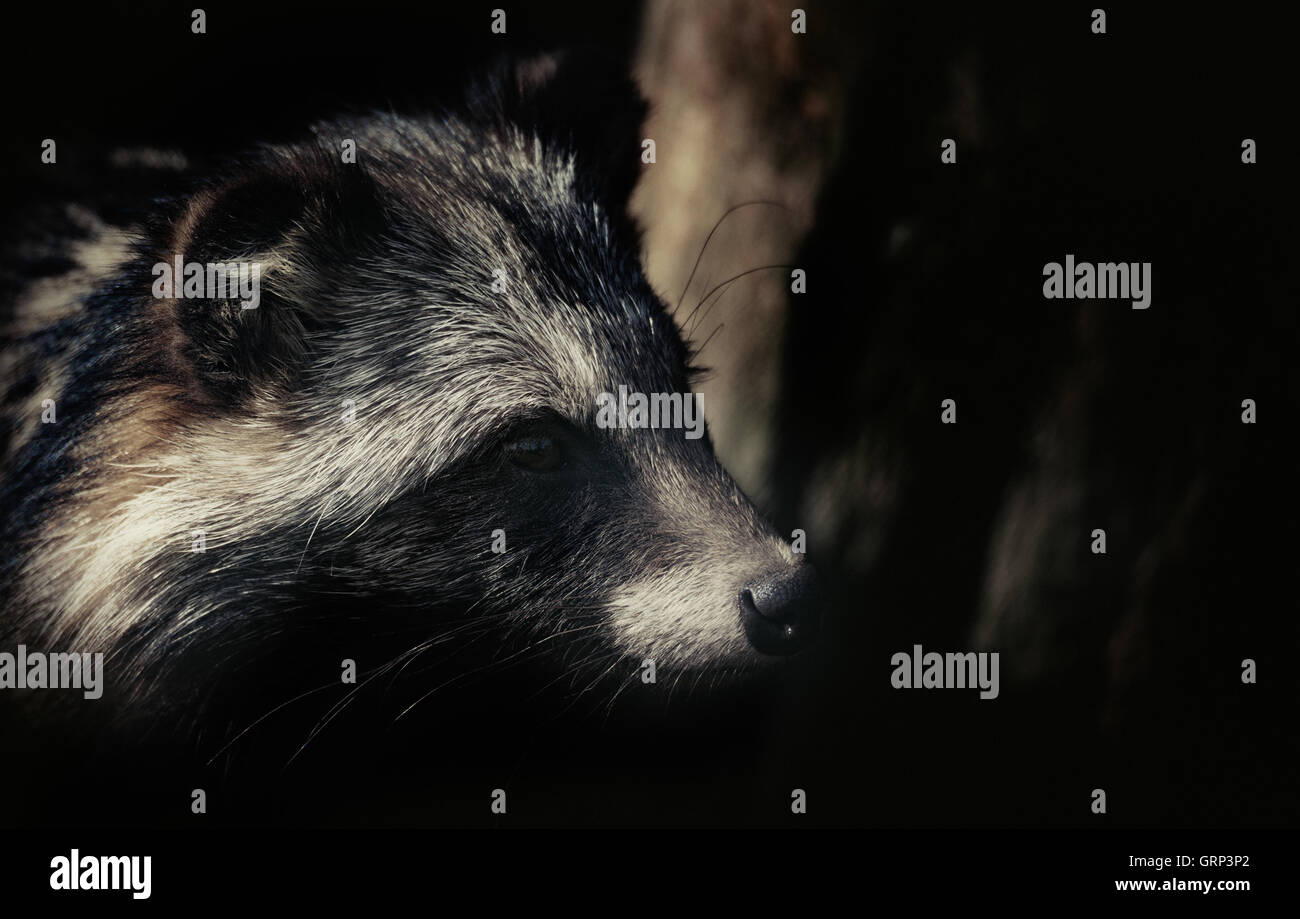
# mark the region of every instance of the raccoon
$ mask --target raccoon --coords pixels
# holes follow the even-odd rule
[[[598,399],[605,392],[688,393],[697,368],[666,308],[641,271],[638,232],[625,210],[640,167],[638,129],[646,109],[633,84],[603,61],[557,55],[500,66],[473,84],[460,103],[432,115],[367,114],[318,125],[306,141],[262,147],[155,207],[134,224],[118,227],[85,208],[67,209],[50,276],[25,281],[13,292],[4,344],[4,648],[104,653],[104,700],[74,704],[101,721],[216,742],[283,698],[332,682],[350,662],[366,677],[400,670],[459,641],[477,641],[487,657],[518,656],[611,693],[655,670],[658,681],[753,675],[806,645],[818,628],[819,602],[814,570],[761,517],[716,460],[708,436],[694,440],[679,429],[596,425]],[[236,296],[190,297],[159,284],[160,274],[179,264],[257,265],[261,284],[255,308]],[[33,703],[70,696],[28,692]]]

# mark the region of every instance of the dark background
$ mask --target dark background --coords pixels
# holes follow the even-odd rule
[[[818,651],[792,664],[773,694],[724,708],[686,707],[627,724],[589,719],[517,743],[508,767],[437,723],[356,734],[259,790],[212,795],[213,820],[488,825],[486,790],[509,781],[512,821],[524,823],[788,823],[790,788],[808,789],[811,822],[851,825],[1293,825],[1300,809],[1295,783],[1297,668],[1295,569],[1296,286],[1290,273],[1295,203],[1294,82],[1289,34],[1263,5],[1147,14],[1108,4],[1108,35],[1091,35],[1088,3],[1036,11],[957,4],[869,5],[864,16],[833,3],[820,5],[814,28],[840,13],[860,54],[845,87],[844,142],[799,261],[815,282],[788,320],[777,488],[767,510],[788,533],[819,465],[870,437],[900,470],[881,521],[868,499],[846,494],[851,527],[879,529],[880,552],[865,566],[824,541],[810,555],[830,581],[833,613]],[[467,73],[496,55],[588,44],[631,58],[641,19],[635,3],[511,4],[507,37],[489,34],[491,4],[374,4],[208,7],[208,35],[189,35],[190,4],[120,3],[73,11],[55,4],[8,13],[2,202],[7,236],[24,231],[17,216],[44,202],[92,193],[105,209],[129,214],[157,178],[104,174],[104,150],[154,144],[183,150],[201,166],[256,141],[288,140],[342,107],[410,107],[453,95]],[[898,649],[966,650],[989,560],[990,532],[1011,488],[1035,471],[1029,445],[1046,406],[1069,406],[1069,470],[1086,487],[1074,535],[1083,573],[1062,589],[1049,571],[1034,579],[1043,614],[1064,623],[1042,647],[1049,676],[1017,684],[1005,674],[998,702],[980,702],[974,693],[893,692],[888,659]],[[1069,252],[1086,261],[1152,261],[1155,293],[1146,312],[1115,302],[1043,301],[1041,266]],[[176,796],[183,822],[194,777],[163,768],[147,789],[114,795],[116,776],[86,777],[111,820],[158,809],[148,796]],[[956,64],[973,74],[981,109],[977,142],[961,142],[958,167],[938,163]],[[5,756],[6,789],[23,788],[22,757]],[[891,232],[903,220],[915,230],[901,254],[890,256]],[[1092,527],[1108,527],[1109,556],[1087,553]],[[39,165],[43,137],[58,139],[59,169]],[[940,399],[958,399],[959,425],[938,425]],[[1239,401],[1257,399],[1260,423],[1241,426]],[[1258,685],[1239,682],[1243,657],[1259,662]],[[1241,138],[1257,140],[1259,163],[1240,164]],[[1106,788],[1110,813],[1092,816],[1089,794]],[[1192,481],[1203,482],[1195,507],[1179,513]]]

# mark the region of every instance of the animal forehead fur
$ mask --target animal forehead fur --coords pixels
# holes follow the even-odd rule
[[[393,399],[437,409],[424,423],[451,422],[468,439],[509,412],[547,407],[581,422],[591,417],[597,394],[624,383],[645,391],[677,391],[686,387],[686,351],[667,312],[642,275],[637,256],[615,226],[622,219],[582,192],[572,151],[550,147],[525,130],[508,125],[491,133],[453,119],[412,120],[383,117],[330,128],[357,141],[360,168],[374,183],[385,223],[377,239],[365,240],[332,291],[319,292],[298,281],[308,271],[293,248],[267,266],[265,286],[292,300],[305,295],[330,297],[333,322],[321,337],[305,383],[313,400],[325,393],[401,414]],[[298,149],[277,150],[280,159],[305,155]],[[456,437],[435,437],[442,444],[455,444]]]
[[[320,223],[350,219],[350,214],[311,211],[285,242],[266,252],[219,252],[214,257],[263,259],[263,290],[276,296],[260,310],[288,309],[325,318],[310,331],[308,355],[290,387],[266,387],[234,417],[212,419],[189,446],[232,453],[232,444],[248,444],[247,468],[317,471],[311,487],[293,486],[305,506],[320,507],[320,489],[339,496],[328,500],[351,518],[428,478],[466,454],[511,416],[549,408],[582,424],[593,418],[597,394],[625,384],[645,392],[684,390],[687,384],[686,351],[669,316],[641,273],[637,253],[605,206],[585,191],[573,152],[508,123],[489,130],[454,118],[375,117],[319,127],[316,144],[270,148],[261,167],[291,178],[331,158],[331,170],[359,170],[383,215],[378,227],[337,252],[338,264],[321,265]],[[358,164],[337,166],[339,138],[357,141]],[[339,423],[347,405],[355,409],[355,424]],[[254,458],[279,441],[271,462]]]

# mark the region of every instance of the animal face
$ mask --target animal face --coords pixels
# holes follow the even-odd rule
[[[83,434],[89,486],[60,504],[62,520],[25,573],[28,600],[61,609],[55,633],[79,644],[114,648],[142,671],[158,671],[174,648],[214,641],[247,644],[326,614],[365,630],[384,630],[393,616],[431,633],[469,616],[499,624],[537,643],[555,640],[603,668],[650,659],[667,670],[746,669],[800,648],[816,624],[811,572],[760,517],[715,459],[708,438],[680,427],[607,426],[597,423],[601,393],[688,394],[690,357],[663,305],[641,274],[634,235],[623,215],[641,105],[629,92],[613,104],[632,132],[607,146],[582,141],[562,71],[510,70],[479,89],[462,113],[419,119],[379,116],[321,126],[313,143],[272,148],[196,192],[133,241],[137,254],[96,302],[129,330],[104,378],[94,381],[103,403]],[[150,298],[151,265],[184,261],[257,264],[262,285],[256,309],[233,299]],[[356,162],[338,156],[344,140],[355,143]],[[69,564],[57,573],[47,565],[51,552]]]

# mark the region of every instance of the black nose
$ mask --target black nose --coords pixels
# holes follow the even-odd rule
[[[741,591],[739,599],[743,629],[751,645],[761,653],[772,655],[790,655],[806,646],[816,633],[820,616],[820,601],[815,570],[806,563],[797,567],[783,569],[752,582]]]

